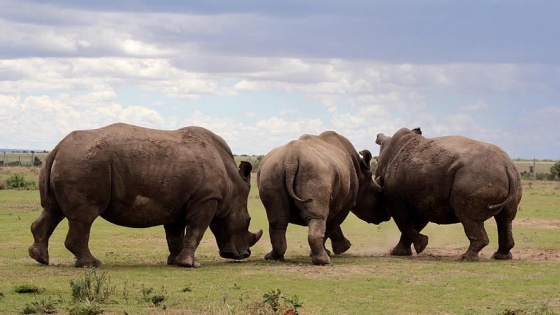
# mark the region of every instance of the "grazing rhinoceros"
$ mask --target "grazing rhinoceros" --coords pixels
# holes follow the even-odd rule
[[[230,149],[222,138],[203,128],[197,127],[187,127],[172,131],[155,130],[119,123],[98,129],[72,132],[61,141],[47,157],[42,167],[39,180],[41,203],[44,210],[31,226],[34,242],[29,249],[29,255],[42,264],[49,264],[48,241],[55,228],[64,218],[68,219],[69,229],[65,242],[66,248],[76,256],[76,267],[100,266],[100,261],[93,257],[88,246],[91,224],[99,216],[112,223],[128,227],[141,228],[164,225],[169,252],[167,263],[190,267],[201,266],[195,257],[195,252],[204,233],[209,226],[215,236],[221,257],[233,259],[242,259],[250,256],[250,246],[254,245],[262,235],[262,230],[256,234],[248,232],[250,218],[247,208],[251,164],[243,162],[237,167]]]
[[[411,247],[412,243],[417,253],[421,253],[428,244],[428,237],[419,232],[430,222],[441,224],[461,223],[470,242],[469,249],[460,257],[465,260],[479,260],[478,252],[490,242],[484,227],[484,221],[494,216],[497,225],[499,248],[493,255],[493,259],[512,259],[511,251],[514,245],[512,226],[522,194],[519,172],[507,154],[495,145],[477,141],[459,136],[450,136],[434,138],[424,138],[419,128],[411,130],[403,128],[390,137],[381,133],[377,135],[376,143],[380,145],[380,151],[375,179],[383,188],[386,195],[389,211],[402,234],[399,242],[392,250],[391,255],[412,255]]]
[[[390,219],[389,213],[384,207],[382,189],[374,184],[370,167],[371,153],[366,150],[362,151],[363,159],[346,138],[332,131],[327,131],[318,136],[304,135],[298,139],[273,150],[265,156],[261,162],[257,176],[259,194],[267,213],[272,249],[264,258],[270,260],[283,260],[287,248],[285,236],[288,222],[309,227],[308,240],[311,250],[312,263],[319,265],[330,264],[330,258],[324,246],[326,238],[331,238],[335,254],[342,253],[350,247],[350,243],[343,235],[340,225],[351,211],[364,221],[377,224]]]

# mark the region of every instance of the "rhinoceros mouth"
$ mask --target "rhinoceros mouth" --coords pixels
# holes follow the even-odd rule
[[[238,260],[243,259],[249,258],[251,254],[250,250],[248,250],[242,253],[239,253],[231,251],[220,251],[220,255],[222,258]]]

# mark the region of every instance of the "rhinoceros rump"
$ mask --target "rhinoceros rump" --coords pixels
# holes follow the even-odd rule
[[[34,243],[29,249],[30,256],[42,264],[49,264],[48,241],[55,228],[64,218],[68,219],[69,229],[65,242],[66,248],[76,256],[76,266],[98,266],[102,263],[91,255],[88,244],[92,222],[99,216],[112,223],[127,227],[140,228],[163,225],[170,254],[166,263],[190,267],[201,266],[195,257],[195,252],[204,233],[209,226],[215,237],[222,257],[236,259],[250,257],[250,247],[258,241],[263,231],[253,234],[248,231],[250,219],[247,209],[251,164],[243,161],[238,168],[235,164],[231,150],[222,138],[203,128],[197,127],[188,127],[172,131],[155,130],[124,124],[114,124],[100,129],[72,132],[61,141],[47,157],[42,167],[39,180],[41,203],[44,210],[31,227]]]
[[[283,260],[286,249],[286,230],[289,223],[309,226],[308,240],[311,250],[311,257],[314,264],[321,265],[330,263],[330,259],[325,247],[326,238],[331,239],[335,254],[342,253],[350,247],[350,243],[343,235],[340,226],[350,211],[366,222],[377,224],[390,219],[389,215],[384,206],[381,188],[375,185],[372,178],[372,171],[369,165],[372,155],[364,149],[362,158],[347,139],[331,130],[318,136],[304,135],[294,141],[273,150],[265,156],[260,164],[257,179],[259,194],[267,213],[272,249],[264,258],[271,260]]]
[[[470,242],[469,248],[461,257],[466,260],[479,260],[478,252],[490,242],[484,227],[484,222],[493,216],[497,224],[499,247],[492,257],[496,259],[512,259],[511,251],[514,245],[512,226],[522,194],[519,171],[505,152],[494,145],[458,136],[431,138],[423,137],[419,128],[412,130],[402,128],[391,137],[379,133],[375,142],[381,146],[375,178],[383,187],[391,214],[402,234],[399,242],[391,253],[395,255],[412,255],[411,247],[412,243],[417,253],[422,252],[428,244],[428,237],[419,233],[430,221],[439,224],[461,223]]]

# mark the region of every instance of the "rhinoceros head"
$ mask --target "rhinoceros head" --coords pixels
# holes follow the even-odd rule
[[[375,180],[379,185],[384,186],[384,174],[386,170],[390,163],[390,161],[399,151],[402,147],[401,140],[406,137],[412,135],[423,135],[420,126],[411,130],[406,128],[402,128],[397,131],[393,136],[387,136],[383,133],[379,133],[376,138],[376,143],[380,146],[379,151],[378,165],[375,174]]]
[[[385,197],[381,188],[373,179],[372,170],[370,164],[373,155],[368,150],[364,150],[359,153],[362,155],[359,178],[359,186],[356,204],[352,212],[359,218],[369,223],[379,224],[382,222],[390,220],[391,216],[386,206]]]
[[[261,230],[256,233],[249,232],[250,218],[247,206],[247,202],[250,189],[250,176],[252,168],[251,163],[242,161],[239,167],[239,175],[242,180],[232,180],[233,191],[232,192],[231,204],[227,206],[228,210],[224,216],[218,216],[211,222],[210,227],[212,232],[215,236],[221,257],[231,259],[243,259],[249,257],[251,253],[250,248],[261,238],[263,231]]]

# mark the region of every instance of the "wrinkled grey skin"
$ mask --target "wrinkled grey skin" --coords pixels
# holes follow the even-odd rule
[[[519,171],[506,153],[494,145],[458,136],[450,136],[434,138],[424,138],[419,128],[412,130],[402,128],[391,137],[379,133],[376,142],[381,147],[374,179],[382,186],[387,197],[387,204],[393,218],[402,234],[399,242],[390,254],[397,255],[412,255],[411,247],[412,243],[417,253],[421,253],[428,244],[428,237],[419,233],[430,222],[445,224],[461,223],[470,242],[469,249],[460,257],[465,260],[479,260],[478,252],[490,242],[484,227],[484,222],[493,216],[497,224],[499,247],[492,257],[496,259],[511,259],[512,255],[510,251],[514,246],[512,226],[522,194]]]
[[[343,235],[340,226],[350,211],[366,222],[377,224],[390,219],[388,211],[384,208],[382,189],[374,184],[370,167],[371,153],[365,149],[363,159],[346,138],[330,130],[317,136],[305,134],[298,139],[273,150],[265,156],[260,164],[257,179],[259,194],[267,213],[272,249],[264,258],[268,260],[283,260],[286,249],[286,230],[289,223],[301,225],[309,227],[308,240],[311,250],[312,262],[317,265],[330,264],[330,257],[324,246],[326,238],[331,238],[335,255],[347,250],[351,244]]]
[[[48,241],[55,228],[64,218],[68,219],[69,229],[65,242],[66,248],[76,256],[76,267],[98,267],[102,263],[91,254],[88,246],[91,224],[99,216],[112,223],[139,229],[163,224],[170,254],[166,263],[189,267],[201,266],[195,257],[195,252],[205,231],[209,227],[215,236],[222,258],[242,259],[250,256],[250,246],[257,242],[263,231],[253,234],[248,231],[250,218],[247,207],[251,166],[248,162],[242,162],[237,168],[230,149],[223,139],[208,130],[198,127],[188,127],[173,131],[154,130],[125,124],[114,124],[100,129],[72,132],[61,141],[47,157],[42,167],[39,180],[41,203],[44,210],[31,227],[34,243],[29,249],[29,255],[42,264],[49,264]]]

